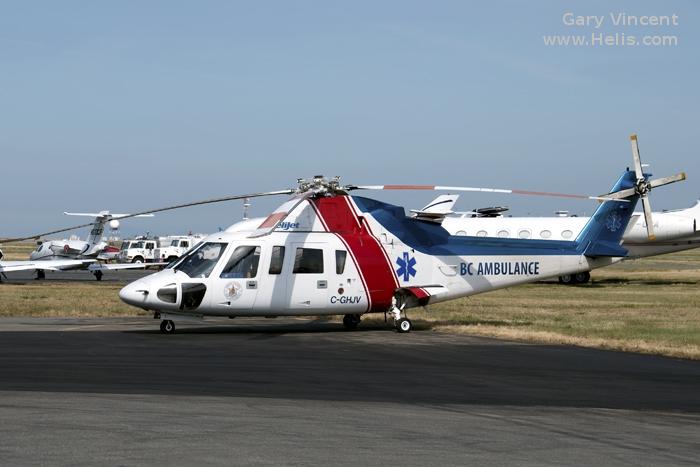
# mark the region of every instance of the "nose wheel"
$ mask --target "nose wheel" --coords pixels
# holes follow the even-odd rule
[[[160,324],[160,329],[161,333],[168,334],[173,334],[175,331],[175,325],[173,321],[171,320],[162,320]]]
[[[346,314],[343,319],[343,324],[345,328],[349,330],[353,330],[356,329],[359,324],[361,320],[361,316],[358,314]]]

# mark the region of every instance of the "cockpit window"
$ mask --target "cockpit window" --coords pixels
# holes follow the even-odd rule
[[[221,257],[228,244],[217,242],[208,242],[202,244],[197,248],[188,253],[179,261],[172,268],[182,272],[193,278],[207,278]]]
[[[257,274],[260,257],[260,246],[239,246],[234,251],[220,275],[220,278],[254,278]]]

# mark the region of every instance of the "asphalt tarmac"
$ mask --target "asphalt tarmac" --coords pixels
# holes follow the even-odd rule
[[[248,465],[368,464],[373,465],[524,465],[599,464],[696,465],[700,456],[700,362],[558,346],[533,345],[423,331],[402,335],[382,327],[346,333],[339,324],[308,320],[238,320],[179,327],[176,335],[160,335],[155,319],[28,319],[0,319],[0,461],[3,465],[94,464],[157,465],[243,464]]]

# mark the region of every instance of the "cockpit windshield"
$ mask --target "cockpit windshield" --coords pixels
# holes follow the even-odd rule
[[[174,269],[182,272],[193,278],[207,278],[221,257],[228,244],[220,242],[207,242],[200,245],[188,253],[184,256],[171,267]]]

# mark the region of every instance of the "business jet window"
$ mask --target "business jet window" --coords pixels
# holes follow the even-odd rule
[[[509,232],[506,230],[501,230],[496,234],[501,238],[505,238],[509,237]]]
[[[460,231],[457,231],[455,235],[458,236],[465,236],[467,235],[466,231],[462,230],[458,230]]]
[[[283,266],[285,251],[285,246],[273,246],[272,251],[269,269],[269,274],[273,275],[277,275],[281,274]]]
[[[347,256],[347,252],[344,250],[336,250],[335,252],[336,266],[336,274],[343,274],[344,272],[346,261]]]
[[[323,261],[323,250],[319,249],[301,248],[296,248],[295,261],[293,271],[296,274],[319,274],[324,272]]]
[[[254,278],[257,274],[260,257],[260,246],[240,246],[235,249],[219,277],[222,278]]]
[[[481,230],[477,232],[476,236],[479,237],[485,237],[487,236],[487,232],[483,230]]]
[[[228,244],[217,242],[208,242],[202,244],[197,248],[191,251],[182,258],[173,268],[184,273],[192,278],[207,278],[221,257]]]
[[[572,237],[573,236],[573,232],[570,230],[565,230],[562,232],[562,236],[564,239],[568,239]]]
[[[520,230],[518,234],[519,238],[523,239],[527,239],[530,238],[531,234],[532,233],[528,230]]]
[[[552,234],[551,231],[547,230],[542,230],[540,233],[540,237],[545,239],[549,239],[550,238]]]

